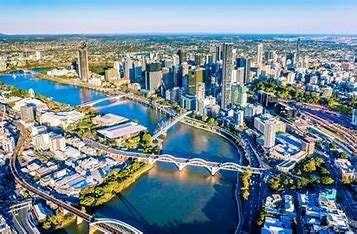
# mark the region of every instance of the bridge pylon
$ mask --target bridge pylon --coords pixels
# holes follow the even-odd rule
[[[178,163],[177,166],[179,171],[182,171],[186,165],[183,163]]]
[[[84,219],[78,216],[76,218],[76,223],[79,224],[83,223],[84,220],[82,220]]]
[[[212,176],[213,176],[221,169],[218,167],[211,167],[210,171]]]
[[[151,165],[152,165],[157,161],[155,159],[149,158],[148,157],[147,162]]]

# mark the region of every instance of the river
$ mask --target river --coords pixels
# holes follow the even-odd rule
[[[206,169],[186,167],[181,173],[172,165],[160,163],[143,176],[132,186],[123,193],[120,198],[114,200],[95,210],[95,216],[100,217],[105,217],[118,219],[128,223],[147,233],[233,233],[237,223],[237,211],[233,195],[236,176],[233,172],[221,172],[212,177]],[[163,152],[176,156],[189,158],[198,157],[214,161],[239,161],[239,156],[235,147],[220,136],[187,126],[179,123],[169,130],[163,145]],[[72,105],[77,105],[84,102],[104,97],[105,95],[91,90],[65,85],[58,84],[51,81],[37,79],[31,75],[18,74],[15,78],[11,75],[0,75],[0,82],[26,90],[31,88],[37,93],[50,97],[56,101]],[[138,121],[152,131],[162,116],[154,110],[137,103],[126,102],[119,105],[101,109],[101,113],[113,113],[130,118]],[[87,229],[86,224],[78,225],[72,224],[60,233],[84,233]]]

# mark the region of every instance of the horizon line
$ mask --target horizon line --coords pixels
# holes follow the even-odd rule
[[[331,32],[333,33],[321,32],[306,32],[308,33],[299,32],[293,33],[295,32],[198,32],[200,31],[176,32],[172,31],[170,32],[77,32],[79,33],[71,32],[66,32],[32,33],[6,33],[0,32],[0,35],[11,36],[42,35],[100,35],[171,35],[185,35],[189,34],[202,35],[206,34],[209,35],[267,35],[295,35],[318,36],[357,36],[357,33],[337,33]]]

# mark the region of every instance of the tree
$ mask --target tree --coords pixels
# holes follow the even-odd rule
[[[204,123],[205,122],[208,120],[208,116],[206,115],[202,115],[201,119]]]
[[[325,161],[321,158],[319,157],[315,159],[315,163],[316,167],[320,167],[321,165],[325,163]]]
[[[341,159],[348,159],[348,154],[345,152],[343,151],[338,153],[338,157]]]
[[[217,121],[213,118],[209,118],[207,123],[211,126],[213,126],[217,125]]]
[[[320,172],[321,174],[327,176],[325,175],[330,175],[330,173],[327,168],[323,167],[320,167]]]
[[[324,185],[330,185],[334,183],[334,181],[331,177],[327,176],[323,176],[321,179],[321,183]]]
[[[243,190],[242,197],[245,199],[243,200],[247,200],[250,194],[248,189],[244,189],[246,190]]]
[[[269,180],[269,186],[271,190],[275,190],[275,191],[280,189],[281,185],[281,178],[279,176],[275,176]]]
[[[265,208],[262,208],[259,213],[256,223],[259,227],[260,226],[264,223],[265,219],[266,213],[264,209]]]
[[[336,143],[332,142],[330,145],[330,148],[334,150],[338,147],[337,146]]]
[[[342,180],[341,180],[344,185],[348,185],[352,183],[352,182],[351,178],[346,176],[342,176]]]
[[[142,141],[144,145],[144,148],[146,145],[146,147],[151,145],[153,140],[151,135],[149,133],[145,132],[142,136]]]
[[[314,160],[309,160],[308,162],[304,164],[303,169],[304,172],[312,172],[316,171],[316,167],[315,162]]]
[[[80,205],[89,207],[94,205],[96,200],[96,199],[91,196],[86,196],[85,198],[80,200]]]

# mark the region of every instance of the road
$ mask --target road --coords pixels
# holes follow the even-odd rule
[[[17,156],[20,155],[23,150],[24,145],[29,141],[29,134],[26,129],[22,129],[22,134],[21,134],[19,139],[15,150],[11,158],[10,163],[10,170],[17,183],[29,191],[37,195],[43,199],[47,201],[49,201],[77,216],[90,223],[93,220],[93,216],[90,215],[64,202],[59,200],[36,188],[28,183],[21,177],[17,171],[16,163],[17,161]]]

